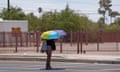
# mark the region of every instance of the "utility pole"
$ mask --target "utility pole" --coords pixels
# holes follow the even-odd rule
[[[7,8],[9,12],[10,10],[10,0],[7,0]]]

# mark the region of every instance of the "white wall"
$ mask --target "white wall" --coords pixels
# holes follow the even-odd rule
[[[26,20],[2,20],[4,21],[0,21],[0,32],[11,32],[13,27],[16,28],[17,27],[21,28],[21,31],[24,32],[28,32],[28,21]]]

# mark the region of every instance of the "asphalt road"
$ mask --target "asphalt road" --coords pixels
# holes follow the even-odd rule
[[[120,72],[120,64],[95,64],[79,63],[72,63],[56,62],[52,62],[53,69],[51,70],[45,70],[45,62],[31,61],[0,61],[0,72]]]

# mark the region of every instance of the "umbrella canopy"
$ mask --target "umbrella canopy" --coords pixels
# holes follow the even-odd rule
[[[63,37],[67,35],[67,33],[63,30],[53,30],[55,31],[61,36],[59,37]]]
[[[53,39],[59,39],[60,37],[59,33],[55,31],[45,31],[47,32],[43,32],[41,35],[42,40],[43,39],[48,39],[46,40]]]

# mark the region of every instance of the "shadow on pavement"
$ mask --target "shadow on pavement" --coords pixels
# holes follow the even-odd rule
[[[49,69],[52,70],[65,70],[65,68],[51,68],[53,69]],[[47,70],[45,68],[43,69],[39,69],[42,70]]]

